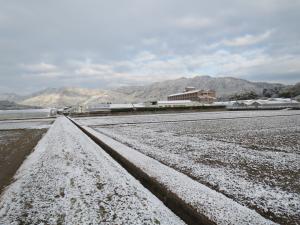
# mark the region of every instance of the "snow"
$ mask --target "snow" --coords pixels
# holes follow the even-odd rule
[[[223,106],[228,106],[232,105],[235,101],[234,102],[232,101],[224,101],[218,102],[216,101],[212,103],[212,105]]]
[[[300,104],[298,101],[288,98],[270,98],[272,99],[261,100],[263,99],[253,100],[245,100],[239,101],[237,102],[242,102],[248,105],[250,105],[256,102],[262,105],[275,104],[284,104],[288,103],[291,104],[289,103],[296,104],[294,103],[299,104]]]
[[[235,103],[243,103],[247,105],[251,105],[256,102],[257,103],[258,103],[261,105],[274,105],[279,104],[277,105],[284,104],[290,104],[299,105],[300,103],[297,101],[290,98],[271,98],[267,99],[261,99],[243,100],[231,101],[217,102],[211,103],[214,105],[220,105],[231,106]]]
[[[190,113],[181,113],[159,114],[146,115],[122,116],[116,116],[94,117],[84,117],[76,119],[80,124],[90,126],[110,125],[119,124],[147,123],[151,123],[172,122],[205,120],[225,119],[229,119],[255,117],[270,117],[275,116],[296,115],[300,115],[300,111],[294,110],[283,111],[279,110],[275,110],[273,111],[232,111],[212,112]]]
[[[50,127],[54,120],[53,118],[49,118],[45,119],[35,119],[17,120],[8,120],[0,121],[0,130],[4,130],[23,129],[47,129]]]
[[[15,181],[5,190],[0,199],[0,224],[70,224],[185,224],[118,164],[97,145],[64,117],[59,117],[38,144],[33,152],[24,162],[14,177]]]
[[[197,93],[201,91],[199,90],[192,90],[194,91],[189,91],[178,93],[172,94],[167,96],[170,97],[179,95],[188,94]]]
[[[89,125],[98,131],[111,137],[118,141],[187,175],[197,181],[233,199],[240,204],[256,210],[263,215],[273,220],[286,224],[297,224],[300,219],[300,195],[299,191],[300,149],[300,111],[246,111],[244,112],[232,112],[175,114],[111,117],[85,118],[75,119],[81,124]]]
[[[264,218],[253,210],[239,204],[224,195],[213,190],[183,174],[127,146],[109,137],[98,132],[91,128],[84,126],[85,131],[86,130],[106,144],[115,150],[115,151],[137,167],[142,169],[147,174],[165,187],[171,192],[175,194],[196,210],[200,215],[204,215],[217,224],[237,224],[241,225],[246,224],[274,224],[273,222]]]
[[[11,131],[7,130],[0,130],[0,145],[4,145],[3,146],[9,142],[10,141],[16,141],[18,137],[23,133],[19,132],[15,132],[10,130]],[[1,151],[2,150],[2,146],[0,146]]]
[[[190,100],[171,100],[169,101],[157,101],[158,104],[183,104],[192,103],[192,101]]]
[[[43,118],[51,116],[51,113],[55,112],[53,110],[53,109],[48,108],[46,109],[33,109],[15,110],[0,110],[0,119],[19,119],[24,118],[22,119],[29,118]]]
[[[110,103],[109,108],[112,109],[127,108],[132,108],[136,107],[132,104],[111,104]]]

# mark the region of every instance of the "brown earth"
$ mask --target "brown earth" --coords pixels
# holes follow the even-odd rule
[[[28,155],[32,152],[34,148],[43,135],[48,129],[18,129],[16,130],[0,130],[0,194],[9,183],[11,182],[14,175],[26,157]]]

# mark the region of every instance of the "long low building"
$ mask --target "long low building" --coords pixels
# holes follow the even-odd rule
[[[267,99],[262,99],[244,100],[234,101],[224,102],[228,109],[282,109],[287,108],[300,109],[300,102],[297,101],[289,98],[271,98]],[[222,104],[222,102],[216,102],[213,104],[218,105]]]
[[[192,87],[187,87],[184,92],[180,93],[173,94],[168,96],[168,101],[184,100],[188,100],[200,102],[205,103],[212,103],[216,101],[216,92],[212,90],[199,90]]]

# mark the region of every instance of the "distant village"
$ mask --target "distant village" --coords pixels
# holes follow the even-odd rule
[[[200,90],[193,87],[187,87],[181,92],[172,94],[167,96],[167,100],[162,100],[148,101],[141,103],[114,104],[110,103],[102,103],[86,105],[78,105],[71,107],[67,107],[63,109],[64,113],[98,113],[96,112],[103,113],[113,111],[143,111],[143,109],[165,109],[172,108],[170,109],[180,108],[182,109],[187,108],[191,109],[199,107],[212,108],[224,108],[228,110],[274,109],[285,109],[287,108],[300,109],[300,103],[297,101],[290,98],[271,98],[263,99],[243,100],[221,101],[217,101],[216,91],[212,90]]]

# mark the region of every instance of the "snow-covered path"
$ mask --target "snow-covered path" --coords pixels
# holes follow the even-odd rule
[[[131,176],[118,164],[65,117],[60,117],[55,122],[44,137],[36,147],[34,152],[27,158],[15,176],[15,180],[3,193],[0,199],[0,224],[100,224],[185,224],[136,180]]]

